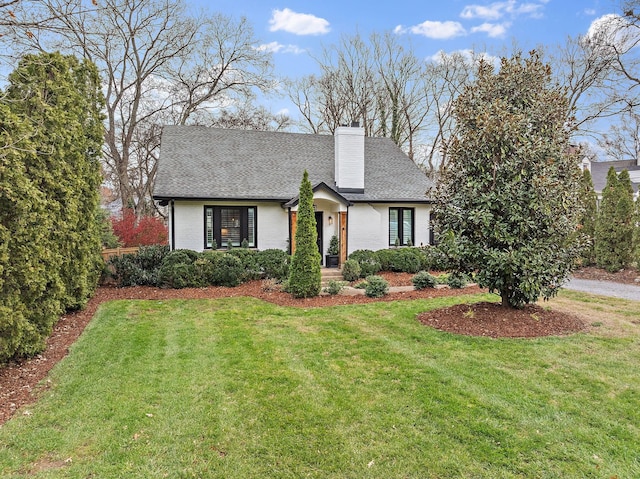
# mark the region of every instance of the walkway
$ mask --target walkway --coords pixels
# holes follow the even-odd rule
[[[600,295],[614,297],[631,300],[640,301],[640,286],[603,281],[572,278],[564,287],[566,289]]]

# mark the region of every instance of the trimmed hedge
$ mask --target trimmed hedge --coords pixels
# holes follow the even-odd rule
[[[378,273],[382,268],[381,264],[374,251],[366,249],[362,249],[360,250],[356,250],[349,255],[349,259],[357,261],[360,267],[360,277],[366,277]]]
[[[256,260],[259,270],[261,271],[265,278],[274,278],[282,281],[288,278],[291,259],[291,256],[285,251],[277,249],[269,249],[258,252]]]
[[[285,251],[274,249],[259,251],[243,249],[235,249],[227,252],[221,251],[207,251],[200,253],[190,250],[183,249],[170,252],[168,246],[144,246],[136,253],[112,257],[107,264],[114,270],[111,274],[120,286],[159,286],[173,288],[217,286],[237,286],[243,282],[264,277],[277,279],[281,281],[288,276],[290,257]]]

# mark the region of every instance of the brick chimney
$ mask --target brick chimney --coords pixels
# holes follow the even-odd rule
[[[335,148],[335,181],[339,192],[348,193],[364,193],[364,128],[361,128],[357,122],[353,122],[351,126],[341,126],[336,129],[334,134]]]

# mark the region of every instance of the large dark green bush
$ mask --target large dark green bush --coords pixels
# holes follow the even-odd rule
[[[212,261],[213,268],[210,280],[210,285],[220,286],[235,287],[242,283],[244,277],[246,272],[242,264],[242,261],[237,257],[224,252],[220,254],[212,254],[207,257]]]
[[[170,252],[169,245],[150,245],[148,246],[141,246],[137,253],[137,258],[139,266],[142,268],[149,271],[157,270],[160,268],[165,257]]]
[[[360,264],[357,260],[349,258],[344,264],[342,270],[342,275],[345,280],[351,282],[355,281],[361,277],[361,269]]]
[[[160,286],[160,269],[165,257],[169,252],[169,247],[163,245],[141,246],[137,253],[126,254],[110,258],[107,264],[108,268],[112,270],[112,275],[116,280],[120,286]]]
[[[395,253],[399,249],[383,249],[375,251],[375,257],[380,265],[381,271],[391,271]]]
[[[422,269],[424,260],[423,261],[424,256],[420,249],[415,247],[408,247],[395,250],[394,253],[391,266],[391,270],[397,272],[416,273]]]
[[[225,253],[238,258],[241,262],[244,271],[243,273],[242,282],[258,279],[261,277],[260,267],[258,265],[258,251],[242,247],[240,248],[235,248],[230,250]]]
[[[376,275],[371,275],[366,278],[365,294],[367,297],[378,298],[383,296],[387,294],[389,290],[389,286],[387,281],[383,277]]]
[[[374,251],[366,249],[362,249],[360,250],[355,250],[349,255],[349,259],[353,259],[359,263],[361,272],[360,273],[360,277],[366,277],[378,273],[381,269],[381,265]]]
[[[317,244],[317,233],[315,215],[313,208],[313,190],[307,173],[305,169],[300,189],[297,217],[297,226],[295,236],[295,250],[291,265],[288,289],[294,297],[303,298],[317,296],[321,289],[321,270],[320,265],[321,259]]]
[[[259,251],[256,258],[257,266],[264,276],[266,278],[274,278],[280,280],[285,280],[288,276],[291,257],[287,252],[279,249],[266,249],[268,250]]]
[[[541,298],[548,299],[556,294],[574,268],[581,251],[580,239],[574,236],[583,210],[579,202],[581,173],[578,160],[569,142],[571,133],[567,120],[571,115],[571,106],[565,90],[559,85],[548,64],[543,63],[538,52],[532,51],[526,59],[519,54],[502,59],[499,71],[489,62],[479,62],[472,82],[453,102],[451,111],[457,127],[447,142],[447,167],[440,172],[437,188],[432,195],[435,201],[434,218],[440,238],[447,238],[452,270],[462,273],[477,272],[478,285],[500,294],[504,307],[520,308]]]
[[[375,256],[379,261],[382,271],[388,271],[412,273],[416,273],[422,269],[425,262],[424,255],[419,248],[411,247],[405,247],[407,248],[385,249],[379,250],[375,252]]]
[[[194,263],[199,257],[198,253],[188,250],[179,249],[170,252],[164,257],[159,273],[159,282],[161,286],[180,289],[187,287],[194,287],[201,286],[201,278],[197,273]]]

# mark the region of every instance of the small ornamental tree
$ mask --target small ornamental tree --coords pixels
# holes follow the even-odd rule
[[[580,199],[583,209],[583,214],[580,223],[581,228],[579,232],[589,239],[589,244],[585,246],[581,256],[583,266],[593,265],[596,261],[595,256],[595,231],[597,215],[597,195],[594,190],[591,173],[587,168],[582,173]]]
[[[608,170],[606,186],[603,191],[601,204],[597,219],[596,230],[596,245],[595,249],[597,266],[611,272],[617,271],[629,265],[632,259],[633,223],[633,194],[628,173],[626,170],[617,175],[613,167]]]
[[[114,234],[118,237],[120,244],[124,247],[130,247],[152,245],[162,245],[167,244],[168,238],[168,229],[160,217],[146,216],[138,219],[134,211],[131,207],[122,210],[120,217],[112,217],[111,221]]]
[[[320,266],[321,260],[317,245],[317,233],[315,216],[313,208],[313,195],[312,186],[309,180],[307,171],[305,169],[300,188],[295,238],[295,251],[290,265],[289,291],[294,297],[301,298],[311,297],[319,295],[321,288],[321,270]]]
[[[576,160],[569,152],[569,133],[566,124],[570,106],[563,90],[553,83],[550,68],[541,62],[535,50],[526,60],[518,56],[503,60],[498,74],[487,62],[480,62],[475,83],[467,87],[454,103],[453,114],[457,124],[455,133],[448,143],[449,163],[442,173],[435,195],[437,201],[435,217],[448,250],[450,268],[455,273],[477,273],[476,280],[480,285],[500,294],[504,306],[519,307],[554,295],[566,279],[580,253],[576,231],[582,213],[579,203],[580,172]]]

